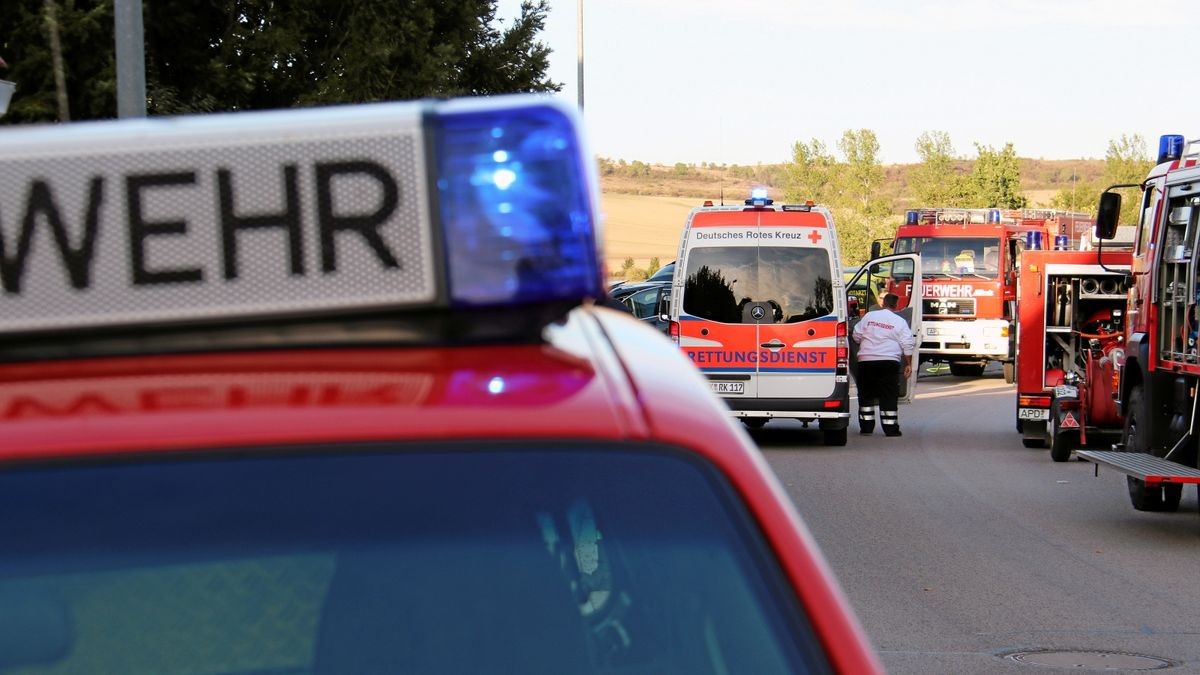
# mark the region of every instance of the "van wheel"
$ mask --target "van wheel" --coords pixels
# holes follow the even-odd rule
[[[824,444],[828,446],[846,446],[848,437],[848,428],[842,428],[840,429],[829,429],[823,430],[824,440]]]
[[[767,421],[767,418],[741,418],[742,423],[748,428],[753,429],[759,429],[763,427]]]

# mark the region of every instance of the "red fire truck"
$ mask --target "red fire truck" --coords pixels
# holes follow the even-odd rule
[[[929,208],[907,211],[904,224],[899,227],[892,244],[895,253],[921,253],[925,282],[922,295],[923,329],[921,347],[922,358],[933,363],[948,363],[953,374],[963,376],[980,376],[989,361],[1003,362],[1006,382],[1014,382],[1016,275],[1016,256],[1031,242],[1030,248],[1052,248],[1057,238],[1066,237],[1068,242],[1078,242],[1081,233],[1090,229],[1094,221],[1086,214],[1046,210],[1026,210]],[[903,298],[907,298],[907,288],[893,289]],[[871,257],[879,256],[875,247]]]
[[[1016,364],[1017,392],[1016,422],[1026,447],[1049,446],[1052,460],[1066,462],[1074,450],[1100,438],[1121,432],[1122,422],[1113,399],[1115,359],[1124,352],[1123,322],[1130,251],[1113,249],[1100,251],[1058,250],[1026,250],[1020,255],[1017,296],[1018,315]]]
[[[1198,303],[1200,218],[1200,141],[1185,142],[1183,136],[1171,135],[1161,137],[1157,165],[1142,184],[1113,186],[1101,196],[1096,229],[1101,242],[1115,235],[1122,198],[1112,188],[1141,187],[1140,216],[1135,235],[1126,308],[1124,355],[1119,364],[1118,409],[1125,419],[1121,443],[1110,451],[1078,451],[1081,457],[1113,467],[1127,476],[1129,495],[1135,510],[1173,511],[1178,508],[1184,483],[1200,484],[1197,454],[1197,388],[1200,383],[1200,354],[1197,350]]]

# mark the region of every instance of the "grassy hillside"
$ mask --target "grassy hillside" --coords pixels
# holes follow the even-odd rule
[[[601,160],[602,213],[604,217],[607,267],[611,270],[619,270],[625,258],[633,258],[636,267],[645,268],[655,256],[662,265],[674,259],[683,225],[689,211],[707,199],[735,203],[747,197],[752,186],[764,185],[782,197],[787,174],[781,165],[736,166],[648,165],[637,162],[631,164]],[[1104,169],[1104,160],[1054,160],[1020,159],[1022,188],[1032,207],[1046,207],[1056,193],[1071,186],[1073,178],[1081,184],[1099,181]],[[907,208],[936,205],[913,204],[908,195],[907,172],[913,165],[890,165],[885,168],[885,182],[880,192],[892,202],[894,213],[901,214]],[[969,174],[971,162],[962,160],[957,169]]]

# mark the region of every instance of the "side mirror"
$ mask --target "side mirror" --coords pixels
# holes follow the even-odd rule
[[[657,304],[656,312],[659,316],[660,320],[665,321],[669,321],[670,309],[670,295],[668,289],[660,289]]]
[[[881,249],[881,243],[878,241],[873,241],[871,245],[870,252],[870,257],[873,259],[880,257]]]
[[[1122,199],[1120,194],[1115,192],[1104,192],[1100,196],[1095,228],[1095,234],[1097,238],[1102,240],[1114,238],[1118,226]]]

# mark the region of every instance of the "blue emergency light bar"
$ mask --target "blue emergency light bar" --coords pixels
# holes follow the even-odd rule
[[[1157,163],[1159,164],[1177,160],[1181,158],[1184,151],[1185,139],[1183,135],[1177,135],[1170,134],[1160,136],[1160,140]]]
[[[768,197],[768,192],[766,188],[753,188],[751,192],[751,197],[745,200],[745,204],[749,206],[761,207],[773,204],[773,200]]]
[[[509,96],[82,123],[0,131],[0,252],[6,260],[0,280],[0,335],[218,323],[229,324],[352,314],[394,316],[410,311],[504,310],[515,307],[565,307],[605,295],[597,219],[598,183],[573,108],[541,96]]]
[[[604,291],[598,256],[591,176],[572,117],[557,106],[542,105],[443,113],[434,117],[438,198],[448,266],[450,300],[454,306],[491,306],[601,297]]]

